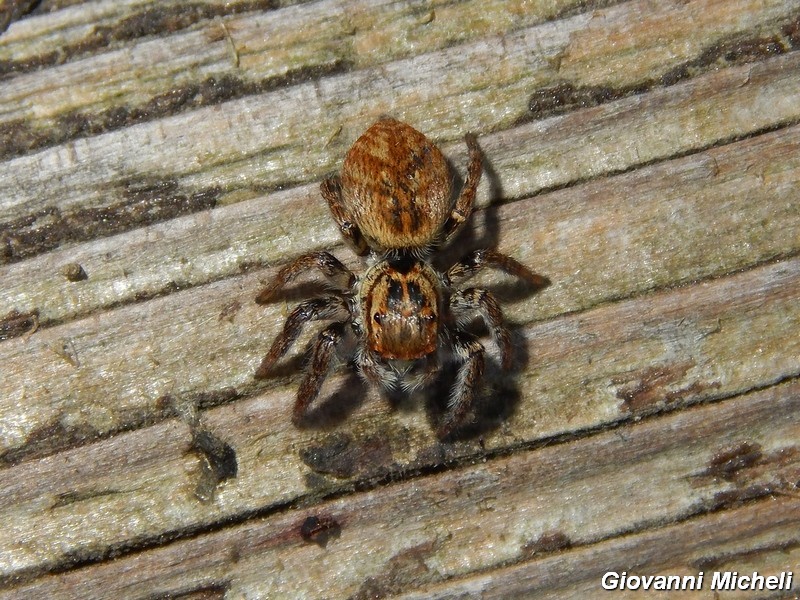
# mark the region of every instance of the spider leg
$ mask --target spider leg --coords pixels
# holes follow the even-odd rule
[[[308,408],[318,395],[322,385],[330,370],[331,360],[335,353],[337,347],[344,337],[346,323],[333,323],[321,332],[313,344],[308,371],[298,389],[292,417],[293,423],[298,426],[304,418]]]
[[[324,275],[339,289],[349,290],[355,282],[355,275],[330,253],[322,251],[317,251],[300,256],[291,263],[283,267],[276,275],[270,284],[261,291],[256,298],[257,304],[264,304],[270,301],[278,290],[291,281],[299,274],[311,268],[316,268]]]
[[[511,341],[508,329],[504,326],[502,310],[496,299],[489,291],[478,288],[470,288],[453,293],[450,300],[450,306],[458,319],[460,315],[465,315],[472,311],[477,311],[484,321],[501,353],[502,367],[505,371],[510,369],[512,362]]]
[[[469,253],[447,271],[444,276],[444,281],[447,286],[468,279],[485,267],[493,267],[524,280],[537,287],[543,287],[549,283],[548,279],[532,272],[527,267],[510,257],[490,249],[481,249]]]
[[[348,214],[343,205],[341,197],[341,182],[339,176],[333,176],[323,181],[320,188],[322,196],[327,202],[331,211],[334,220],[339,228],[340,232],[343,237],[354,249],[359,256],[366,255],[369,249],[366,241],[362,235],[360,230]]]
[[[418,389],[422,389],[426,388],[436,379],[440,372],[440,366],[438,353],[434,353],[420,360],[420,368],[415,369],[405,375],[400,382],[400,388],[407,394],[408,394]]]
[[[481,175],[483,155],[476,138],[473,134],[466,134],[465,141],[469,150],[469,161],[466,181],[451,213],[443,228],[443,241],[446,242],[453,237],[470,216],[472,212],[477,190]]]
[[[437,433],[440,438],[445,438],[457,427],[461,424],[474,401],[475,390],[483,374],[485,362],[485,349],[478,341],[464,333],[453,334],[453,347],[457,356],[463,362],[458,371],[448,405],[448,410],[438,429]]]
[[[386,390],[394,390],[397,384],[396,374],[390,367],[380,360],[370,350],[363,350],[357,356],[357,362],[359,373],[365,380]]]
[[[349,310],[346,300],[337,296],[325,296],[327,297],[313,299],[299,304],[290,314],[285,323],[282,331],[275,339],[269,351],[262,361],[255,374],[255,379],[261,379],[267,377],[269,372],[274,365],[288,350],[292,344],[299,336],[305,322],[329,319],[344,316],[349,316]]]

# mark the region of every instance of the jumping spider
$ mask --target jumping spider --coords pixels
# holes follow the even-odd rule
[[[255,374],[263,379],[297,339],[304,322],[333,319],[310,346],[310,359],[294,405],[293,422],[299,426],[317,395],[336,355],[353,360],[361,377],[389,392],[408,391],[433,381],[445,359],[459,364],[446,413],[436,433],[445,438],[463,421],[473,402],[475,391],[484,371],[484,346],[461,326],[476,312],[481,316],[499,349],[504,370],[512,364],[510,337],[497,300],[489,291],[477,288],[459,289],[455,286],[488,265],[540,286],[545,281],[515,260],[490,249],[472,251],[443,273],[437,272],[427,258],[436,247],[451,240],[471,214],[482,167],[482,155],[474,135],[465,136],[470,158],[465,185],[454,203],[451,173],[442,152],[421,133],[397,120],[385,118],[375,123],[356,141],[345,157],[341,174],[324,180],[320,189],[343,236],[360,256],[371,252],[373,264],[358,278],[329,252],[310,252],[283,268],[255,300],[259,303],[269,302],[280,288],[311,267],[320,271],[333,286],[330,294],[301,303],[292,311]]]

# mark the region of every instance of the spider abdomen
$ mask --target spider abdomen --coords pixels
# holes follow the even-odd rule
[[[392,119],[382,119],[369,128],[354,144],[346,156],[341,173],[341,196],[343,205],[371,247],[386,249],[421,248],[433,243],[451,212],[452,180],[447,162],[439,149],[422,134],[406,124]]]

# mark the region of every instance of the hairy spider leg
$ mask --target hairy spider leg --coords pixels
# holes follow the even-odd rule
[[[349,318],[350,312],[347,301],[341,297],[332,295],[307,301],[297,305],[286,320],[282,331],[275,339],[268,353],[262,361],[255,374],[255,379],[261,379],[267,377],[272,367],[288,350],[301,333],[303,325],[307,322],[312,321],[342,318]]]
[[[448,409],[437,431],[438,438],[445,438],[463,422],[474,401],[476,388],[482,377],[485,365],[485,351],[483,345],[470,335],[463,332],[454,332],[452,336],[453,346],[456,356],[461,362],[449,400]]]
[[[478,185],[481,177],[483,156],[474,134],[466,134],[465,141],[469,150],[469,162],[466,180],[452,211],[443,228],[443,243],[449,241],[460,229],[472,214]]]
[[[276,292],[285,285],[293,280],[300,274],[312,268],[317,268],[338,290],[349,290],[354,286],[356,279],[355,275],[330,253],[322,251],[317,251],[308,253],[297,258],[292,262],[281,269],[270,283],[256,297],[257,304],[264,304],[272,300]]]
[[[352,247],[359,256],[363,256],[368,253],[369,247],[359,228],[347,212],[343,204],[341,196],[341,181],[339,176],[334,176],[324,180],[320,187],[321,194],[328,204],[333,218],[339,229],[342,236]]]
[[[298,389],[292,417],[293,423],[299,426],[306,414],[308,407],[317,397],[324,381],[328,375],[332,364],[332,360],[337,347],[345,336],[346,323],[338,322],[330,325],[319,334],[312,346],[309,368]]]
[[[511,339],[508,329],[504,326],[502,309],[494,296],[488,290],[477,288],[470,288],[453,293],[451,297],[450,306],[458,321],[460,316],[466,316],[471,312],[476,312],[480,315],[490,332],[501,353],[502,368],[508,371],[512,365]]]
[[[397,386],[397,375],[396,371],[383,361],[378,358],[374,353],[365,348],[359,352],[356,358],[356,362],[360,375],[369,382],[387,390],[394,390]]]
[[[500,253],[490,249],[480,249],[469,253],[448,269],[443,278],[445,285],[450,286],[468,279],[485,267],[492,267],[519,278],[537,287],[543,287],[550,283],[548,279],[534,273],[524,265],[509,256]]]

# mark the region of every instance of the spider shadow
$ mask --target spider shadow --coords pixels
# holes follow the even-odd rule
[[[499,242],[499,218],[498,213],[500,206],[493,199],[502,198],[503,191],[500,179],[493,167],[484,157],[482,165],[484,177],[489,186],[490,204],[478,213],[474,212],[454,238],[445,245],[440,246],[434,258],[434,263],[437,268],[444,271],[471,251],[483,248],[495,248]],[[464,185],[464,179],[448,160],[452,172],[457,174],[454,178],[454,190],[453,202]],[[476,216],[480,216],[481,227],[476,226]]]
[[[509,329],[512,343],[515,349],[511,369],[505,371],[493,355],[493,348],[486,347],[484,376],[477,390],[472,404],[463,422],[441,441],[449,443],[472,440],[482,437],[499,428],[515,414],[522,397],[514,374],[519,372],[528,363],[529,355],[524,336],[512,325]],[[443,366],[435,383],[428,388],[425,403],[427,417],[431,427],[436,430],[447,414],[449,400],[460,364],[450,362]],[[485,333],[485,328],[481,327],[470,328],[470,334],[483,337],[481,330]]]
[[[484,376],[465,421],[443,440],[447,442],[465,441],[481,437],[498,428],[515,414],[522,396],[514,374],[519,372],[529,363],[530,357],[524,335],[514,323],[507,322],[514,353],[511,369],[505,372],[491,354],[497,350],[488,343]],[[473,214],[466,224],[448,244],[440,248],[434,260],[438,270],[444,271],[470,252],[478,249],[498,247],[500,237],[500,223],[499,212],[501,205],[495,200],[503,197],[502,183],[494,168],[484,157],[482,164],[484,176],[489,185],[490,204],[484,209]],[[442,371],[434,384],[429,388],[426,400],[427,415],[432,426],[436,427],[445,416],[449,399],[459,366],[451,363],[442,367]],[[550,285],[551,281],[545,277],[542,285],[536,285],[517,279],[508,279],[490,286],[491,291],[503,302],[515,302],[528,298]],[[488,332],[484,324],[477,319],[468,329],[470,334],[486,339]],[[463,178],[457,177],[455,188],[460,190],[464,183]]]
[[[332,294],[337,291],[329,285],[322,281],[309,280],[291,284],[290,286],[283,287],[279,290],[267,301],[262,304],[263,306],[285,302],[291,305],[314,298],[324,297]],[[266,286],[262,286],[262,289]]]
[[[348,420],[351,414],[356,410],[366,401],[368,394],[367,386],[355,371],[354,366],[349,366],[345,372],[343,379],[332,392],[323,390],[319,397],[306,412],[298,426],[303,429],[326,430],[333,429]]]
[[[488,345],[484,375],[466,419],[443,442],[464,441],[481,437],[498,428],[516,413],[521,397],[515,378],[501,368],[493,356],[496,349]],[[489,186],[489,197],[493,199],[486,208],[473,215],[450,242],[440,247],[430,258],[438,271],[443,272],[470,252],[482,248],[496,248],[500,238],[499,212],[500,206],[494,199],[502,197],[503,191],[500,179],[493,168],[484,158],[482,167],[485,179]],[[335,428],[346,421],[350,415],[362,405],[370,395],[368,386],[356,373],[354,365],[350,364],[345,375],[332,392],[324,387],[318,398],[306,412],[299,426],[305,429],[327,430]],[[457,374],[459,365],[446,362],[432,384],[426,389],[409,394],[401,390],[381,391],[381,396],[394,410],[405,411],[418,409],[422,400],[429,421],[434,429],[441,423],[447,411],[447,405]],[[331,289],[322,283],[311,281],[297,284],[281,290],[270,302],[293,302],[329,294]],[[523,281],[511,280],[491,285],[491,291],[504,301],[517,301],[528,297],[550,284],[535,286]],[[511,375],[528,365],[529,357],[524,337],[513,324],[508,323],[514,351]],[[300,371],[307,360],[299,356],[275,366],[272,375],[279,376]],[[451,163],[456,194],[462,189],[464,182]],[[475,322],[468,330],[483,337],[487,332],[482,323]]]

